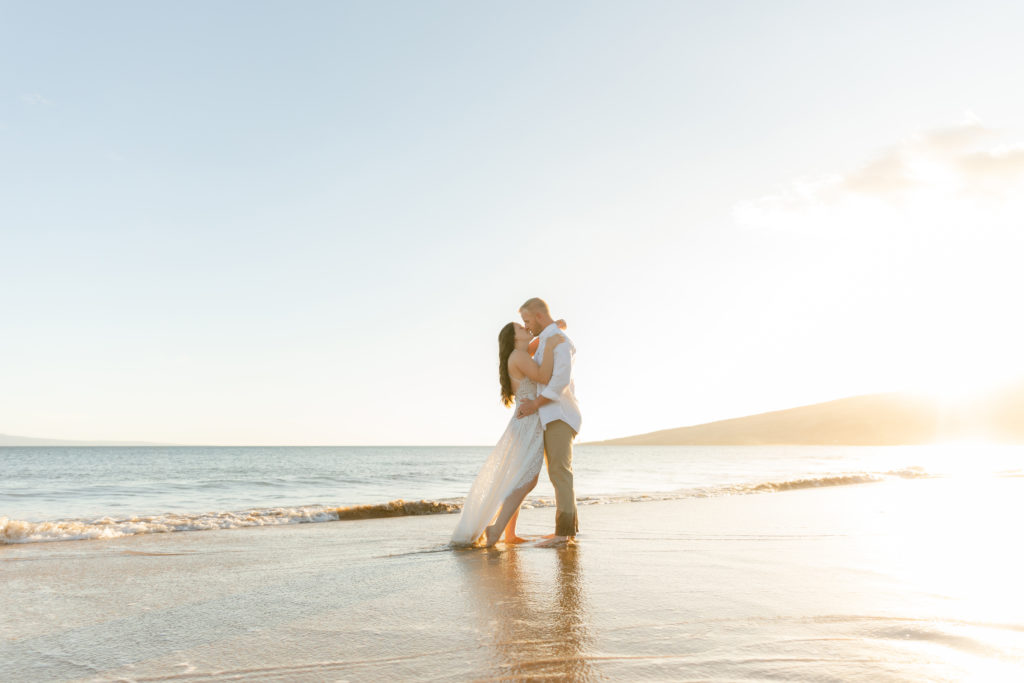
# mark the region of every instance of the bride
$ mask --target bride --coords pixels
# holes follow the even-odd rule
[[[543,427],[538,413],[520,418],[513,417],[475,479],[467,496],[452,538],[452,545],[465,546],[478,544],[480,540],[488,548],[497,542],[503,531],[506,544],[525,541],[516,535],[516,523],[521,503],[537,483],[544,456]],[[532,336],[526,328],[517,323],[509,323],[499,332],[499,374],[503,404],[507,407],[516,402],[536,399],[538,384],[547,384],[550,380],[554,363],[554,349],[566,339],[561,334],[548,338],[541,364],[535,363],[529,352]],[[564,329],[565,323],[560,320],[557,325]]]

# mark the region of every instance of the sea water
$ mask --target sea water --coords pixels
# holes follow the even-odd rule
[[[290,681],[357,680],[1020,680],[1024,679],[1024,598],[1019,586],[1024,567],[1016,529],[1024,511],[1023,449],[963,445],[919,448],[758,447],[730,448],[577,447],[576,466],[582,532],[578,543],[548,550],[535,542],[554,522],[545,477],[519,522],[527,544],[463,550],[446,546],[455,520],[450,514],[314,524],[344,518],[346,510],[381,516],[407,509],[384,501],[426,498],[412,511],[455,510],[488,449],[407,448],[385,449],[7,449],[1,452],[4,545],[0,545],[0,681],[265,680]],[[75,538],[112,540],[54,543],[32,542]]]
[[[344,520],[347,510],[360,505],[360,517],[457,511],[477,471],[491,449],[487,447],[0,447],[0,544],[117,537],[138,534]],[[865,484],[889,479],[957,476],[1023,476],[1024,446],[961,445],[885,447],[804,446],[576,446],[574,458],[576,493],[580,505],[634,501],[765,493],[800,488]],[[538,486],[524,504],[528,508],[553,504],[553,491],[543,472]],[[397,507],[391,501],[428,501]]]

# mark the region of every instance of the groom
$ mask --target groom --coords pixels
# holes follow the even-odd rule
[[[523,417],[538,412],[544,429],[544,447],[549,476],[556,494],[556,529],[550,543],[555,544],[574,538],[578,530],[577,510],[573,485],[572,456],[572,443],[581,426],[581,416],[574,392],[572,369],[576,350],[571,340],[566,337],[567,342],[556,347],[554,353],[554,366],[549,383],[538,386],[539,392],[535,400],[522,402],[517,411],[517,417]],[[531,298],[522,305],[519,312],[528,331],[540,340],[533,359],[539,362],[543,357],[546,339],[555,334],[564,334],[552,319],[547,305],[541,298]]]

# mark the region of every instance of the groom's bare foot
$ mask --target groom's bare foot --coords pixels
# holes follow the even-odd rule
[[[537,544],[537,547],[563,547],[569,545],[574,545],[575,541],[573,537],[552,535],[545,537],[545,539]]]
[[[484,534],[485,538],[485,547],[492,547],[497,543],[503,530],[492,525],[487,527]]]

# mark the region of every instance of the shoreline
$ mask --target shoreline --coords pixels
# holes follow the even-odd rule
[[[0,546],[27,543],[105,540],[140,535],[233,529],[383,518],[457,513],[461,511],[461,499],[421,500],[396,499],[387,502],[346,506],[303,505],[201,513],[167,513],[156,515],[139,515],[118,518],[109,516],[81,519],[21,520],[0,516]],[[913,479],[934,477],[920,468],[910,467],[886,472],[858,472],[820,476],[806,476],[773,481],[739,484],[728,484],[675,491],[577,496],[579,506],[649,502],[771,493],[792,490],[877,483],[894,478]],[[554,505],[553,497],[535,494],[524,501],[523,509],[548,508]]]

